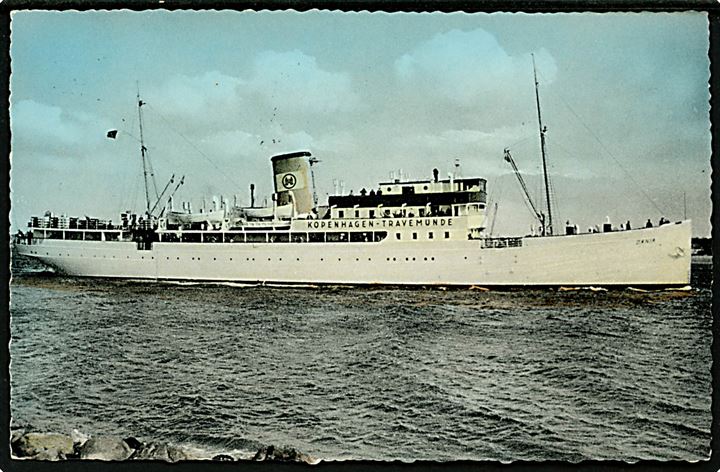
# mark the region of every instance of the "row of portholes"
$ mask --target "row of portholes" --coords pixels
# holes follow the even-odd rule
[[[413,257],[405,257],[405,262],[414,262],[419,260],[419,258]],[[387,257],[386,260],[388,262],[392,261],[395,262],[399,260],[402,261],[402,258],[398,258],[394,257],[393,258]],[[423,261],[435,261],[435,257],[431,256],[432,257],[423,257]],[[246,262],[254,262],[256,258],[246,258]],[[195,261],[195,260],[199,261],[202,259],[199,257],[191,257],[191,260]],[[278,262],[282,262],[284,258],[278,258]],[[367,262],[372,262],[372,258],[367,258]],[[299,258],[295,258],[298,263],[302,260]],[[355,258],[356,263],[360,261],[360,258]],[[267,258],[268,262],[272,262],[272,258]],[[217,261],[217,257],[213,257],[213,261]],[[325,258],[320,258],[321,262],[325,261]],[[342,262],[342,258],[338,258],[338,262]],[[181,257],[176,257],[176,260],[179,261]],[[32,254],[37,254],[37,252],[33,250]],[[169,255],[165,260],[170,260]],[[93,259],[97,257],[97,255],[93,255]],[[151,260],[154,260],[154,256],[151,256]],[[229,258],[229,261],[233,261],[233,258]],[[62,254],[58,254],[59,257],[62,257]],[[67,257],[70,257],[70,254],[66,254]],[[112,259],[116,258],[113,254]],[[130,256],[127,256],[127,259],[130,259]],[[141,256],[141,259],[144,259],[144,256]],[[103,255],[103,259],[107,257]],[[85,256],[80,255],[81,258]],[[50,255],[47,252],[46,255]]]
[[[83,258],[87,256],[82,254],[77,255],[79,256],[74,256],[77,257]],[[31,251],[31,254],[38,254],[38,252],[36,251]],[[63,257],[63,253],[58,253],[58,257]],[[66,258],[72,256],[68,253],[65,254]],[[48,256],[51,254],[47,251],[44,255]],[[111,256],[112,259],[116,259],[116,258],[115,254]],[[98,257],[95,253],[92,257],[94,258],[98,258]],[[150,259],[154,261],[154,256],[151,256]],[[105,255],[103,255],[102,258],[109,258]],[[145,260],[144,256],[141,256],[141,259]],[[125,258],[130,259],[129,255]]]
[[[407,262],[419,260],[420,259],[415,257],[409,258],[411,257],[405,257],[405,261]],[[430,258],[426,257],[423,258],[423,261],[427,261],[429,260],[434,262],[435,258],[431,256]],[[394,262],[398,260],[397,258],[393,257],[394,258],[386,258],[386,261],[390,261],[392,260]],[[402,258],[398,259],[402,261]]]

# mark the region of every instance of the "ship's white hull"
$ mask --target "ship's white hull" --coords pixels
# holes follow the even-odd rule
[[[690,282],[691,242],[691,224],[687,221],[646,229],[566,236],[522,238],[522,246],[496,249],[482,248],[479,241],[394,241],[390,239],[375,243],[154,243],[152,250],[138,250],[134,242],[77,241],[45,239],[29,245],[18,245],[18,253],[38,259],[65,274],[80,276],[174,280],[223,281],[313,284],[353,284],[517,286],[533,285],[548,286],[683,286]]]

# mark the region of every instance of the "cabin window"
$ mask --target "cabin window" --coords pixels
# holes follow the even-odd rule
[[[360,216],[360,212],[359,210],[355,210],[355,218],[359,218]]]
[[[449,239],[450,237],[450,232],[446,231],[444,234],[445,239]]]
[[[417,240],[417,233],[413,232],[415,233],[412,233],[412,238],[413,240]]]
[[[291,236],[287,233],[277,233],[272,235],[269,237],[273,238],[273,242],[288,242],[290,241],[289,236]]]
[[[459,212],[459,207],[455,206],[454,209],[454,216],[458,216]]]
[[[377,242],[381,241],[387,237],[387,232],[383,232],[385,231],[381,232],[375,232],[374,235],[374,241]]]
[[[372,240],[372,236],[370,233],[364,232],[351,232],[350,235],[350,241],[353,242],[368,242]]]
[[[434,235],[433,232],[428,232],[428,239],[433,239]]]
[[[427,191],[428,190],[428,186],[426,185],[424,185],[423,188],[423,190]]]
[[[343,210],[339,210],[338,213],[338,217],[340,218],[344,218],[344,212]]]
[[[347,233],[334,233],[328,232],[330,233],[326,233],[326,238],[327,242],[347,242],[348,238]]]
[[[396,239],[399,240],[401,239],[401,233],[396,233]]]
[[[392,188],[391,187],[387,187],[387,191],[390,192],[392,191]]]
[[[315,232],[313,233],[309,233],[309,241],[312,242],[324,242],[325,240],[325,236],[324,238],[325,233],[319,232]]]

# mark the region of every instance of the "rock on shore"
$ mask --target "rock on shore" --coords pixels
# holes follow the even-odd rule
[[[11,451],[14,458],[53,461],[72,459],[111,461],[138,460],[159,460],[169,462],[188,460],[202,460],[229,461],[244,460],[286,462],[299,462],[315,464],[318,460],[289,447],[262,446],[253,456],[251,452],[241,457],[237,454],[221,453],[210,456],[192,448],[165,443],[155,442],[146,443],[132,437],[122,438],[111,436],[89,436],[74,430],[71,435],[51,433],[27,432],[23,430],[13,430],[11,434]]]

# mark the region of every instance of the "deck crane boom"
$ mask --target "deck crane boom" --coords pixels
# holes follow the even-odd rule
[[[529,205],[535,217],[542,227],[542,234],[545,234],[545,215],[538,211],[530,195],[525,182],[515,162],[510,153],[510,151],[507,147],[504,151],[504,157],[505,161],[509,162],[520,184],[527,202]]]

